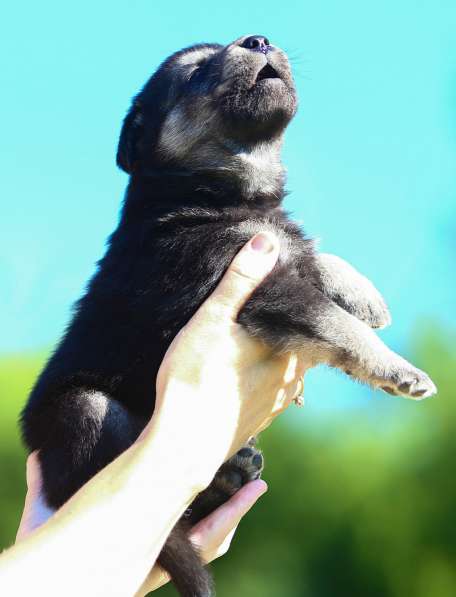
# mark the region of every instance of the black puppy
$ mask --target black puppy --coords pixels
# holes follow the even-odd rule
[[[24,438],[30,450],[39,450],[46,499],[51,507],[59,507],[89,478],[133,443],[153,412],[153,381],[170,342],[218,283],[235,254],[259,230],[273,230],[281,240],[281,254],[275,269],[242,308],[238,320],[249,332],[278,351],[304,351],[310,364],[327,363],[356,378],[394,394],[423,398],[436,392],[428,376],[388,349],[370,328],[389,324],[389,314],[380,295],[366,279],[337,257],[316,254],[312,244],[282,210],[284,172],[280,158],[283,131],[297,110],[296,94],[286,54],[260,36],[242,37],[226,47],[214,44],[197,46],[178,52],[165,61],[134,100],[121,131],[117,160],[120,167],[131,175],[120,220],[85,295],[77,304],[73,320],[37,382],[22,416]],[[182,595],[204,597],[211,595],[211,580],[186,538],[182,525],[177,525],[158,560],[168,570]],[[221,468],[210,488],[198,497],[192,508],[191,523],[203,517],[261,471],[263,458],[249,445]]]

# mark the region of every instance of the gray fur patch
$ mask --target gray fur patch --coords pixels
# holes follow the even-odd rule
[[[224,49],[205,82],[200,80],[191,89],[190,93],[180,93],[180,86],[189,81],[198,63],[211,57],[215,50],[210,48],[194,48],[176,58],[176,69],[183,70],[183,78],[175,80],[171,86],[169,95],[170,107],[160,132],[157,146],[159,154],[166,160],[178,161],[181,167],[195,172],[209,169],[232,173],[241,183],[246,195],[252,196],[258,193],[274,193],[282,181],[285,173],[280,157],[282,139],[280,134],[276,139],[251,145],[235,143],[227,137],[222,121],[218,99],[237,81],[242,81],[242,86],[247,88],[254,84],[258,71],[269,61],[280,70],[282,78],[277,78],[276,85],[293,84],[287,56],[277,47],[269,60],[263,54],[251,51],[239,46],[244,37]],[[283,100],[272,85],[265,98],[273,107],[275,95],[278,107]]]

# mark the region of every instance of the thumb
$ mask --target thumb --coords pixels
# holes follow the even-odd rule
[[[257,234],[243,247],[233,260],[218,286],[206,302],[208,307],[216,306],[222,306],[231,318],[235,320],[240,309],[255,289],[273,269],[278,259],[280,247],[279,240],[273,233],[264,231]]]

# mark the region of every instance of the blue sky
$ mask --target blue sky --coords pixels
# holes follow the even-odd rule
[[[1,353],[49,349],[58,338],[68,318],[71,304],[78,296],[102,252],[105,238],[114,226],[127,178],[115,168],[115,152],[120,124],[133,94],[166,56],[181,47],[206,40],[226,43],[246,33],[261,33],[290,53],[300,98],[300,109],[288,132],[284,153],[291,193],[285,204],[311,235],[320,239],[321,250],[338,253],[371,277],[389,301],[394,325],[382,334],[391,346],[407,355],[413,354],[412,338],[419,334],[425,320],[452,327],[456,310],[455,268],[456,186],[456,7],[454,0],[418,0],[286,2],[155,2],[150,1],[108,2],[73,2],[8,3],[2,10],[2,34],[0,42],[0,147],[1,167],[0,273]],[[370,392],[325,371],[310,376],[306,394],[319,397],[317,409],[365,402]]]

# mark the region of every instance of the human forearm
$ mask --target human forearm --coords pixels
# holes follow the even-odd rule
[[[272,268],[278,256],[278,243],[272,239],[261,247],[260,234],[239,253],[216,290],[173,341],[163,361],[158,375],[154,416],[134,445],[94,477],[39,529],[22,540],[1,558],[0,583],[6,595],[40,591],[51,597],[63,595],[134,595],[141,587],[148,591],[154,578],[146,579],[171,529],[194,498],[211,480],[218,467],[244,443],[248,437],[262,430],[285,408],[296,394],[296,378],[303,374],[304,365],[298,358],[288,355],[273,357],[269,349],[250,338],[236,322],[238,309],[255,286]],[[232,530],[237,514],[243,515],[264,490],[260,481],[255,481],[239,491],[239,498],[254,489],[246,509],[237,499],[237,495],[196,526],[207,523],[206,532],[200,532],[201,546],[212,544],[212,548],[201,550],[208,561],[219,555],[220,535],[224,545]],[[17,537],[23,537],[46,519],[26,514]],[[224,529],[214,538],[214,531],[221,522]],[[42,497],[41,487],[34,487],[35,496]],[[234,506],[234,510],[227,517],[225,507]]]
[[[189,535],[190,539],[198,548],[204,562],[210,562],[217,558],[222,556],[228,551],[232,539],[238,525],[242,518],[262,495],[267,491],[267,484],[262,480],[256,480],[245,485],[225,503],[218,508],[207,517],[203,519],[192,528]],[[151,571],[135,597],[142,597],[166,583],[170,576],[157,565]]]
[[[164,442],[165,434],[156,434],[152,424],[147,439],[139,441],[95,477],[43,526],[22,542],[17,544],[11,557],[6,553],[2,559],[2,584],[6,583],[5,588],[14,587],[12,594],[25,594],[29,591],[43,590],[48,595],[133,595],[147,576],[172,528],[202,486],[199,480],[199,471],[193,472],[190,457],[188,461],[168,442]],[[77,567],[67,555],[74,545],[79,546]]]

